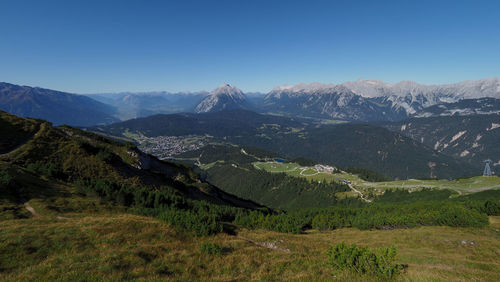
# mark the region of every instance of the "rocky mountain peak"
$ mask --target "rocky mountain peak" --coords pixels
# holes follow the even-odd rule
[[[213,90],[210,94],[211,95],[219,96],[220,95],[226,95],[234,97],[243,98],[244,98],[244,95],[242,91],[238,88],[229,84],[225,83],[223,83],[217,88]]]
[[[212,91],[209,96],[202,100],[197,106],[195,110],[196,113],[211,112],[235,109],[244,109],[248,108],[247,100],[243,92],[235,86],[231,86],[230,84],[224,83]]]

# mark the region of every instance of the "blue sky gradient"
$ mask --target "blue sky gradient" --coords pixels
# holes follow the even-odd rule
[[[225,82],[236,85],[245,92],[258,91],[267,92],[277,85],[304,82],[340,83],[361,78],[388,81],[412,80],[426,84],[446,83],[500,76],[500,1],[242,1],[112,1],[100,0],[42,1],[8,0],[0,2],[0,81],[55,89],[75,93],[164,90],[169,91],[185,91],[210,90]]]

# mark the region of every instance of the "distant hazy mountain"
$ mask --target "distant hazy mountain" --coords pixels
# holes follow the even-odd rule
[[[456,102],[463,99],[469,99],[489,97],[500,98],[500,78],[489,78],[476,81],[464,81],[459,83],[438,85],[425,85],[410,81],[403,81],[395,84],[391,84],[376,80],[360,80],[353,82],[347,82],[342,85],[350,89],[355,93],[364,97],[371,97],[382,98],[381,101],[388,101],[392,102],[394,108],[404,108],[408,114],[413,114],[427,107],[443,103],[449,103]]]
[[[387,123],[382,125],[394,132],[398,132],[442,153],[465,161],[477,166],[481,166],[482,162],[486,159],[492,159],[496,171],[500,166],[500,114],[494,114],[490,115],[460,116],[446,116],[423,118],[412,118],[401,122]]]
[[[477,99],[487,97],[500,98],[500,78],[490,78],[477,81],[466,81],[454,84],[438,85],[424,85],[409,81],[405,81],[393,84],[387,83],[377,80],[360,80],[352,82],[347,82],[339,85],[315,83],[307,84],[287,85],[275,87],[264,99],[262,108],[268,111],[315,117],[328,117],[336,119],[363,121],[386,120],[398,120],[408,116],[416,114],[428,107],[440,104],[457,102],[464,99]],[[458,107],[467,105],[459,104]],[[464,109],[464,113],[468,112]]]
[[[407,116],[405,110],[392,109],[392,103],[363,97],[354,93],[349,89],[341,85],[300,84],[295,86],[283,86],[277,87],[267,94],[263,100],[262,109],[269,112],[276,112],[294,116],[293,115],[320,118],[326,118],[356,121],[385,120],[399,120]]]
[[[246,97],[241,90],[234,86],[224,83],[219,87],[214,90],[202,101],[196,106],[195,111],[196,113],[212,112],[224,110],[245,109],[249,109],[249,104]]]
[[[117,117],[123,120],[132,118],[143,117],[155,114],[165,114],[183,112],[193,112],[195,108],[208,94],[208,92],[188,92],[172,93],[163,91],[159,92],[131,93],[130,92],[122,93],[96,94],[86,95],[101,102],[114,106],[117,110]]]
[[[211,92],[186,92],[176,93],[160,92],[101,94],[85,95],[97,101],[77,95],[39,88],[20,86],[4,83],[0,85],[0,108],[18,115],[43,118],[58,124],[63,123],[85,126],[153,115],[187,112],[203,113],[239,109],[249,109],[257,112],[304,118],[370,122],[375,121],[398,121],[410,117],[425,117],[434,116],[488,114],[500,112],[500,78],[491,78],[443,85],[423,85],[409,80],[393,84],[375,80],[360,80],[337,85],[316,83],[278,86],[268,93],[244,93],[236,87],[225,83]]]
[[[85,126],[101,124],[106,124],[119,121],[111,115],[116,110],[112,107],[82,95],[71,94],[63,92],[35,87],[22,86],[6,83],[0,83],[0,109],[19,116],[45,119],[57,125],[64,124],[79,126]]]
[[[444,97],[448,96],[460,99],[467,99],[489,97],[499,97],[500,93],[500,78],[489,78],[475,81],[465,81],[453,84],[431,85],[425,85],[410,81],[403,81],[392,84],[376,80],[366,80],[360,79],[353,82],[347,82],[342,84],[357,94],[366,97],[371,97],[394,96],[405,97],[409,95],[415,97],[421,94],[425,96],[433,96]]]
[[[500,113],[500,99],[490,98],[481,98],[477,99],[464,99],[454,103],[447,103],[431,106],[420,111],[413,115],[413,117],[421,117],[444,116],[454,116],[483,115],[496,114]]]
[[[278,86],[267,94],[257,93],[244,93],[236,87],[228,84],[223,84],[212,92],[184,93],[151,92],[147,93],[129,93],[92,95],[88,96],[117,108],[116,116],[123,120],[131,118],[143,117],[155,114],[163,114],[185,112],[210,112],[235,109],[249,109],[263,113],[269,113],[295,117],[352,121],[399,121],[411,116],[423,117],[433,115],[447,115],[459,113],[463,115],[499,112],[500,108],[496,102],[490,105],[491,101],[482,99],[487,97],[500,99],[500,78],[490,78],[476,81],[466,81],[454,84],[434,85],[425,85],[410,81],[404,81],[392,84],[376,80],[358,80],[337,85],[316,83]],[[434,106],[451,104],[449,109]],[[456,102],[472,99],[480,99],[474,102]]]

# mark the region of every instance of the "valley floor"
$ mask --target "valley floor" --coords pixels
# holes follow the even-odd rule
[[[0,280],[50,280],[59,279],[75,281],[82,280],[113,280],[136,279],[159,280],[308,280],[367,280],[372,278],[336,270],[328,265],[326,251],[330,246],[341,242],[354,243],[374,249],[394,244],[398,250],[397,262],[409,265],[406,271],[397,280],[426,281],[430,280],[455,281],[469,281],[473,280],[494,281],[500,277],[500,217],[490,217],[491,226],[480,228],[423,227],[408,229],[362,231],[352,228],[347,228],[330,231],[309,231],[304,234],[296,235],[259,230],[237,230],[237,235],[220,234],[212,237],[195,237],[177,232],[165,223],[156,219],[119,212],[102,212],[94,214],[47,214],[42,211],[41,216],[24,219],[4,220],[0,227]],[[215,242],[223,247],[222,255],[210,255],[200,252],[200,245],[205,242]]]

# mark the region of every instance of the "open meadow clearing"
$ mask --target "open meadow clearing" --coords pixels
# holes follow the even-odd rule
[[[281,172],[286,173],[292,176],[301,177],[316,181],[339,181],[347,180],[356,188],[364,192],[371,192],[374,194],[381,194],[384,190],[391,189],[406,189],[412,191],[424,188],[439,189],[449,189],[455,191],[458,195],[462,195],[494,189],[500,189],[500,177],[487,177],[479,176],[450,180],[441,179],[437,180],[425,180],[413,179],[378,182],[372,182],[366,181],[353,174],[345,172],[331,173],[319,172],[313,167],[304,167],[294,163],[264,162],[257,162],[253,165],[259,169],[263,169],[267,171],[277,173]]]
[[[37,279],[46,280],[59,279],[77,281],[100,279],[111,280],[137,279],[168,280],[330,280],[336,279],[362,281],[373,278],[346,271],[337,270],[329,265],[326,252],[329,247],[341,242],[352,243],[374,249],[394,245],[398,251],[396,261],[408,266],[395,280],[424,281],[448,280],[459,281],[483,280],[492,282],[500,276],[500,217],[490,217],[490,226],[479,228],[423,227],[407,229],[361,231],[355,228],[345,228],[329,231],[310,230],[302,234],[288,234],[262,230],[238,229],[236,235],[221,234],[205,237],[194,237],[188,234],[179,233],[166,223],[152,218],[127,214],[99,213],[91,215],[69,214],[62,216],[49,215],[42,212],[41,217],[3,221],[0,230],[0,268],[2,272],[1,280],[12,281]],[[215,243],[221,251],[210,255],[201,249],[207,243]]]

